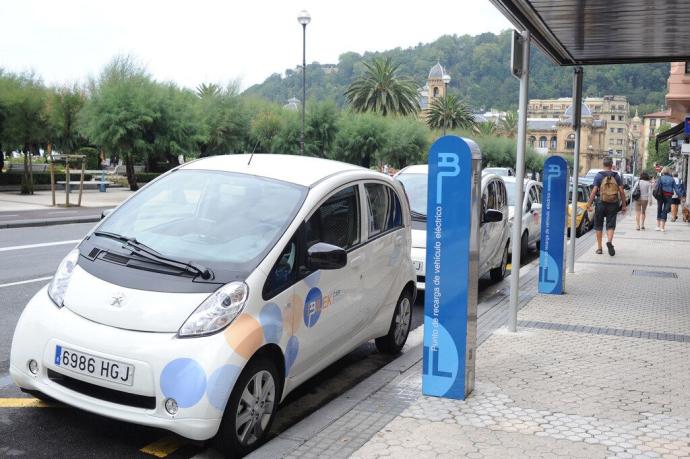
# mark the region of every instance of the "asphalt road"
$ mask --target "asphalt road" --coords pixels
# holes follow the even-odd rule
[[[24,305],[47,282],[62,258],[94,224],[87,223],[0,230],[0,312],[3,318],[0,322],[0,455],[25,455],[29,457],[95,457],[104,458],[127,457],[159,457],[184,458],[191,457],[205,449],[205,445],[187,441],[161,430],[124,423],[63,406],[37,407],[35,401],[19,391],[12,383],[8,375],[9,357],[13,331]],[[391,357],[378,353],[372,343],[366,343],[313,378],[290,395],[279,410],[273,429],[274,435],[294,424],[358,383],[391,361]],[[499,289],[486,279],[481,279],[479,300],[505,294],[505,287]],[[420,295],[413,309],[413,328],[420,326],[423,320],[423,295]],[[526,263],[533,262],[537,254],[532,251]]]

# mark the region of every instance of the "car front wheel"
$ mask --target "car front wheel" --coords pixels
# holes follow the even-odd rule
[[[274,419],[279,399],[279,392],[278,371],[274,362],[265,357],[260,357],[251,361],[243,371],[235,384],[224,413],[218,433],[215,439],[216,446],[227,457],[242,457],[261,445],[265,439]]]
[[[411,295],[406,291],[401,294],[397,303],[395,311],[388,334],[375,340],[376,347],[380,352],[388,354],[396,354],[401,351],[407,339],[411,325],[412,302]]]
[[[490,277],[493,282],[499,282],[505,277],[507,270],[508,250],[510,242],[508,242],[505,247],[503,253],[501,263],[499,266],[490,270]]]

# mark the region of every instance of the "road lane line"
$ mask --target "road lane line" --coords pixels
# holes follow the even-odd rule
[[[43,243],[27,245],[16,246],[4,247],[0,248],[0,252],[19,250],[37,248],[62,245],[75,244],[81,241],[81,239],[77,240],[73,240]]]
[[[166,436],[140,449],[141,452],[157,457],[162,458],[166,457],[182,447],[188,444],[184,439],[174,436]]]
[[[49,277],[44,277],[38,278],[22,281],[13,282],[4,284],[0,284],[0,288],[8,287],[25,284],[44,281],[48,280],[52,278],[52,276],[47,276]]]
[[[57,407],[58,405],[50,404],[38,399],[34,398],[26,397],[21,398],[0,398],[0,408],[46,408]]]

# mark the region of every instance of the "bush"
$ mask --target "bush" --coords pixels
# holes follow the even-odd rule
[[[0,174],[0,186],[13,185],[21,185],[23,174],[6,174]],[[34,185],[50,185],[50,173],[33,173],[33,179]],[[70,173],[70,181],[74,183],[78,183],[80,179],[80,173]],[[55,179],[56,183],[60,181],[65,181],[65,173],[59,174],[55,173]],[[92,174],[84,174],[84,181],[88,181],[92,179]]]
[[[138,173],[134,176],[136,176],[136,182],[139,183],[147,183],[153,180],[159,176],[163,174],[161,173]]]

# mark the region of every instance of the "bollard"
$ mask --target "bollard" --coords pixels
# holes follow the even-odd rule
[[[103,169],[101,173],[101,179],[98,188],[99,188],[99,192],[106,192],[105,176],[105,172]]]

